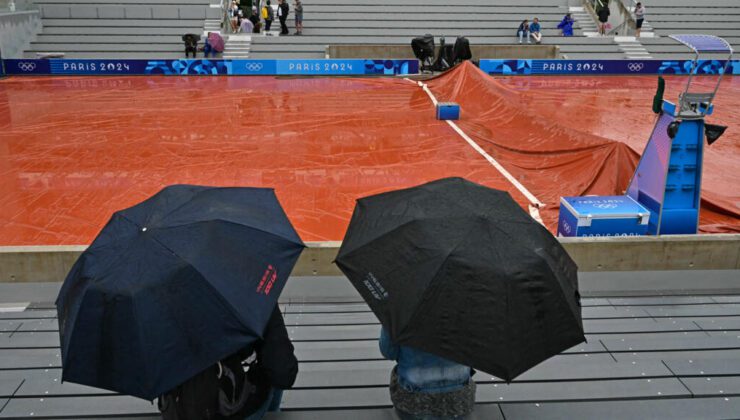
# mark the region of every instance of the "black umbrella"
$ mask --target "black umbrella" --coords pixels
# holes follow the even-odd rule
[[[447,178],[412,188],[362,198],[358,201],[336,263],[367,302],[395,342],[429,352],[492,374],[508,381],[546,359],[585,340],[577,284],[577,267],[556,239],[542,226],[531,218],[506,192],[495,190],[458,178]]]
[[[63,380],[107,389],[148,399],[157,397],[224,357],[247,346],[261,336],[286,281],[304,246],[282,209],[272,189],[252,188],[218,188],[179,185],[166,188],[142,203],[116,213],[74,265],[63,285],[57,300],[62,356]]]

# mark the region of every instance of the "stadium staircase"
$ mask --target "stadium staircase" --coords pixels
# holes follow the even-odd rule
[[[244,59],[249,58],[251,43],[251,35],[240,34],[226,35],[226,42],[223,54],[223,59]]]

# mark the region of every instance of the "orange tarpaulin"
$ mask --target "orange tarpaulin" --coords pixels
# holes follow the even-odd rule
[[[446,176],[460,176],[508,192],[526,208],[528,202],[496,169],[445,123],[435,120],[431,100],[417,85],[398,78],[365,78],[177,77],[56,77],[0,79],[0,245],[88,244],[115,210],[135,204],[170,183],[274,187],[293,224],[305,241],[341,240],[357,197],[418,184]],[[654,124],[650,108],[656,78],[492,78],[467,64],[428,83],[439,100],[457,100],[463,105],[460,127],[546,205],[542,215],[548,227],[554,229],[560,195],[622,193]],[[737,189],[721,180],[737,177],[737,118],[739,82],[728,77],[720,92],[712,121],[731,125],[726,135],[708,149],[704,175],[706,204],[702,212],[702,230],[731,231],[739,227]],[[667,94],[677,92],[672,77]]]
[[[556,228],[559,196],[618,195],[626,190],[637,163],[653,128],[655,118],[650,109],[657,78],[597,77],[584,79],[589,84],[574,83],[572,77],[521,77],[494,79],[467,63],[427,83],[439,100],[459,102],[464,112],[460,127],[509,171],[547,206],[541,213],[546,225],[552,230]],[[737,160],[740,136],[731,129],[729,134],[706,150],[700,228],[704,232],[740,232],[740,197],[734,187],[740,183]],[[717,104],[718,116],[707,118],[713,122],[730,125],[737,121],[737,106],[729,101],[740,86],[729,78],[730,92],[720,92]],[[669,78],[666,99],[677,96],[686,79],[682,77]],[[698,81],[707,89],[711,89],[711,79]]]

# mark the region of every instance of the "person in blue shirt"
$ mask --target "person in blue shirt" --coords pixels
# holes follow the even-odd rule
[[[533,20],[532,24],[530,25],[529,30],[533,39],[534,39],[537,44],[541,43],[542,35],[540,31],[541,29],[538,18],[536,16]]]
[[[398,365],[392,370],[390,388],[391,399],[401,419],[410,420],[462,419],[473,411],[475,401],[476,383],[471,379],[475,371],[471,368],[429,353],[406,346],[399,345],[392,341],[387,331],[383,328],[380,335],[379,344],[382,355],[387,359],[396,361]]]
[[[564,17],[558,25],[557,28],[561,30],[563,36],[573,36],[573,28],[574,20],[569,12]]]

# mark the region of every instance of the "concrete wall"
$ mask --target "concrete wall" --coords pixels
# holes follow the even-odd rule
[[[560,238],[561,242],[583,272],[665,271],[670,270],[692,271],[713,270],[740,270],[740,234],[728,235],[684,235],[653,237],[598,238]],[[0,247],[0,282],[50,282],[63,280],[76,259],[86,247],[82,246],[31,246],[27,247]],[[294,276],[323,276],[342,275],[333,262],[341,242],[307,242],[308,247],[301,256],[293,272]]]
[[[0,52],[3,58],[23,58],[23,50],[29,47],[30,43],[41,30],[42,26],[38,11],[22,11],[24,12],[6,13],[0,13]]]
[[[474,60],[485,58],[490,59],[506,59],[510,58],[529,59],[547,59],[560,58],[559,48],[554,45],[470,45]],[[415,58],[410,45],[349,45],[328,45],[326,51],[329,58],[364,58],[371,57],[381,59],[402,59]]]

